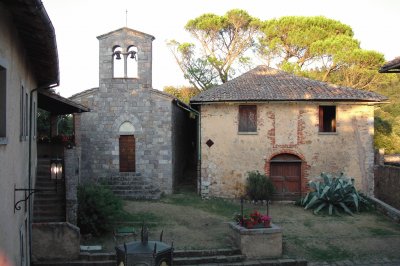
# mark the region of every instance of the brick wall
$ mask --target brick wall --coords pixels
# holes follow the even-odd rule
[[[376,166],[375,171],[375,197],[392,206],[395,208],[400,210],[400,167],[390,166]]]

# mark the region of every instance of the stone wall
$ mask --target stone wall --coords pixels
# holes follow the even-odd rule
[[[107,93],[110,100],[103,101],[105,97],[100,91],[96,90],[89,95],[84,95],[80,98],[76,97],[72,100],[85,103],[91,108],[91,112],[80,114],[76,121],[80,124],[75,128],[79,130],[82,154],[81,173],[82,180],[96,180],[119,176],[119,134],[119,127],[125,122],[130,122],[134,128],[134,132],[130,133],[135,136],[136,149],[136,174],[140,174],[144,182],[167,194],[172,193],[173,179],[172,154],[173,150],[172,139],[172,110],[173,106],[171,97],[151,90],[136,92],[119,88]],[[115,81],[112,86],[116,86]],[[103,107],[98,108],[99,104]]]
[[[91,180],[108,179],[118,181],[119,176],[123,182],[135,182],[134,187],[138,186],[137,181],[140,177],[142,184],[138,185],[145,189],[144,193],[148,196],[155,196],[154,191],[169,194],[173,191],[173,142],[172,137],[173,97],[151,88],[152,68],[152,42],[154,38],[150,35],[125,28],[118,30],[98,37],[100,46],[99,53],[99,87],[75,95],[70,98],[90,108],[91,112],[79,114],[75,120],[76,125],[77,143],[81,148],[81,174],[82,180]],[[118,45],[125,51],[133,44],[137,49],[138,78],[113,78],[113,48]],[[119,135],[134,135],[135,141],[135,173],[120,175],[119,162]],[[127,122],[130,126],[129,132],[121,131],[121,125]],[[136,195],[126,195],[133,199]]]
[[[400,210],[400,167],[392,166],[387,166],[381,165],[375,167],[375,197],[399,210]]]
[[[65,181],[66,197],[66,221],[73,225],[77,225],[77,211],[78,207],[77,192],[77,187],[79,184],[79,148],[74,147],[71,149],[65,149],[64,154]]]
[[[70,261],[79,258],[80,250],[80,230],[79,228],[68,223],[34,223],[32,226],[32,258],[33,262],[51,260],[66,260]]]
[[[306,185],[308,180],[314,177],[319,176],[321,172],[342,172],[354,178],[356,187],[367,194],[373,195],[373,165],[374,161],[373,138],[373,112],[374,106],[346,103],[337,104],[336,120],[337,124],[337,133],[319,133],[318,116],[318,103],[298,103],[279,103],[257,104],[257,134],[238,134],[238,104],[214,104],[201,106],[201,138],[202,162],[201,175],[203,184],[209,184],[208,189],[210,195],[225,197],[240,197],[244,191],[244,187],[247,172],[257,170],[269,174],[269,167],[271,158],[280,153],[288,153],[296,155],[302,160],[301,188],[303,195],[307,189]],[[210,147],[205,144],[210,139],[214,144]]]

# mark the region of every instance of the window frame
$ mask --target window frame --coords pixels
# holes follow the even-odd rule
[[[1,59],[0,60],[0,145],[7,144],[7,66],[3,63]]]
[[[253,104],[254,105],[247,104],[245,105],[239,105],[238,108],[238,134],[250,134],[248,135],[256,134],[258,133],[257,114],[257,105]],[[246,112],[250,113],[249,114],[253,112],[254,114],[255,121],[255,125],[251,125],[254,127],[249,127],[249,120],[248,116],[244,116],[245,111]]]
[[[335,105],[319,105],[318,108],[318,123],[319,133],[322,134],[337,134],[337,106]],[[327,127],[327,122],[331,124]]]

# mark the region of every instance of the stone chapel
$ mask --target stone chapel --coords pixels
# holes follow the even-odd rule
[[[124,198],[157,198],[162,194],[168,194],[172,193],[177,183],[184,179],[194,151],[194,141],[190,129],[195,123],[191,118],[186,105],[170,95],[152,88],[152,42],[155,38],[148,34],[125,27],[97,37],[99,41],[99,87],[87,90],[71,96],[70,99],[90,108],[90,112],[76,115],[74,120],[75,126],[77,147],[80,151],[80,177],[81,181],[96,180],[109,185],[114,192]]]

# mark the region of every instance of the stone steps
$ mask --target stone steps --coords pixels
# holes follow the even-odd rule
[[[149,200],[154,199],[159,199],[161,195],[161,191],[157,188],[153,186],[150,182],[146,182],[143,178],[140,173],[126,173],[119,177],[115,177],[101,179],[100,182],[106,186],[111,190],[112,190],[114,194],[124,199],[145,199]]]
[[[216,249],[214,250],[178,250],[174,251],[174,265],[195,265],[220,264],[227,265],[230,263],[237,263],[245,261],[245,256],[241,254],[240,249]]]
[[[222,264],[226,265],[229,263],[235,263],[242,262],[246,259],[244,255],[232,255],[228,256],[222,255],[214,255],[216,256],[212,256],[190,257],[186,257],[174,258],[174,265],[197,265],[202,264],[200,265],[209,264]]]
[[[307,261],[303,260],[289,259],[272,259],[246,260],[245,256],[241,254],[239,249],[217,249],[215,250],[174,250],[174,259],[173,264],[183,266],[195,265],[214,266],[220,265],[231,266],[275,266],[279,265],[286,266],[307,266]],[[115,266],[116,262],[116,255],[113,253],[94,253],[82,252],[80,255],[78,260],[72,261],[49,261],[32,263],[35,266],[47,266],[51,265],[70,266]]]
[[[37,166],[37,173],[35,185],[35,189],[39,189],[46,190],[35,193],[34,199],[33,216],[33,222],[37,223],[44,222],[63,222],[66,220],[65,193],[65,180],[61,179],[56,181],[50,178],[50,159],[39,158]]]
[[[115,266],[117,261],[113,260],[109,260],[91,261],[77,260],[75,261],[47,261],[32,263],[33,266],[48,266],[52,265],[59,266]]]
[[[240,255],[241,253],[239,249],[216,249],[212,250],[175,250],[174,253],[174,258],[187,257],[194,257],[209,256],[222,255],[220,256]]]

